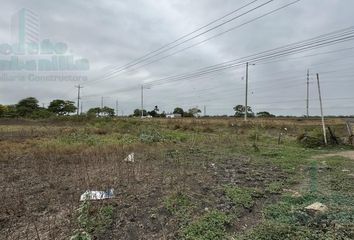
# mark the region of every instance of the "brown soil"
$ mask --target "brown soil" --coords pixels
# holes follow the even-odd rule
[[[73,149],[69,146],[59,146],[48,148],[36,145],[37,139],[50,138],[57,134],[65,134],[66,129],[53,129],[53,132],[23,131],[22,135],[16,132],[1,137],[0,154],[0,191],[2,196],[0,200],[0,239],[68,239],[77,227],[76,216],[80,195],[87,190],[104,190],[114,187],[116,198],[106,201],[91,202],[95,206],[109,204],[114,206],[113,224],[96,239],[135,239],[176,239],[179,229],[179,220],[165,208],[164,203],[166,198],[177,192],[182,192],[191,198],[194,204],[192,220],[201,216],[210,208],[226,212],[236,207],[225,195],[223,187],[228,184],[245,187],[255,187],[263,190],[270,182],[285,180],[286,174],[272,165],[255,165],[248,157],[237,155],[224,155],[212,150],[213,143],[209,142],[210,149],[204,146],[181,146],[161,144],[110,145],[90,147],[81,145]],[[274,195],[266,194],[256,200],[254,207],[239,211],[239,219],[230,226],[229,231],[242,231],[258,223],[261,218],[261,209],[265,202],[274,199]],[[133,163],[124,162],[124,158],[133,150],[137,160]]]

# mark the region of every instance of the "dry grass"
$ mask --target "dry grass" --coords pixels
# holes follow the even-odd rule
[[[228,119],[192,119],[114,120],[107,122],[98,121],[81,124],[59,123],[41,123],[43,127],[35,122],[0,125],[0,165],[0,190],[2,194],[0,201],[0,238],[9,239],[68,239],[78,227],[76,216],[80,195],[87,190],[103,190],[114,187],[117,197],[113,200],[99,204],[108,204],[114,206],[114,218],[110,228],[96,237],[100,239],[170,239],[179,235],[180,219],[168,212],[164,206],[165,199],[177,192],[184,192],[193,202],[193,208],[189,209],[190,221],[196,216],[203,215],[206,208],[228,212],[236,211],[241,218],[250,213],[232,205],[225,195],[223,186],[230,184],[239,186],[266,189],[269,184],[275,181],[284,181],[289,173],[283,171],[279,164],[262,164],[262,154],[270,149],[285,148],[276,144],[279,131],[285,127],[290,130],[284,142],[293,142],[296,134],[310,128],[319,126],[319,120],[303,120],[253,119],[246,124],[240,120]],[[332,119],[327,123],[338,128],[338,133],[345,130],[342,120]],[[124,158],[131,152],[135,153],[136,159],[134,163],[125,162]],[[265,193],[264,197],[255,201],[255,206],[269,198],[271,194]],[[261,154],[254,151],[252,144],[258,144],[261,149]],[[146,135],[154,134],[153,138],[142,138],[142,132]],[[251,136],[256,136],[258,142]]]

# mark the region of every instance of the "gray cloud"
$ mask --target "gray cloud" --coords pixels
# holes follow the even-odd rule
[[[250,1],[216,0],[197,1],[189,0],[143,0],[121,1],[108,0],[100,1],[69,0],[57,1],[33,0],[5,0],[2,4],[0,19],[0,42],[8,42],[10,20],[13,13],[24,7],[32,9],[41,17],[41,37],[67,43],[74,54],[90,60],[91,71],[88,73],[90,81],[105,72],[99,70],[106,66],[123,65],[155,49]],[[105,103],[113,107],[117,98],[122,109],[127,114],[140,105],[140,84],[165,77],[184,73],[232,59],[245,56],[354,25],[352,14],[354,2],[350,0],[303,0],[295,5],[195,47],[155,63],[130,72],[126,72],[108,80],[89,83],[82,82],[84,95],[98,95],[83,98],[84,109],[100,105],[101,95],[105,96]],[[306,69],[310,68],[312,73],[343,69],[344,72],[321,74],[326,114],[354,114],[354,103],[350,98],[354,89],[350,69],[353,63],[354,49],[334,54],[326,54],[310,57],[294,58],[300,56],[353,46],[353,41],[343,44],[284,58],[278,62],[258,65],[250,67],[250,104],[256,111],[267,110],[279,114],[293,114],[300,115],[305,113],[306,79]],[[189,107],[206,105],[209,114],[232,114],[232,106],[244,102],[244,67],[224,71],[198,78],[157,86],[145,91],[147,110],[158,104],[161,110],[170,111],[176,106]],[[15,103],[23,97],[34,96],[42,102],[48,102],[54,98],[62,98],[75,99],[76,94],[74,86],[78,82],[0,82],[0,102],[7,104]],[[275,0],[273,4],[263,8],[256,12],[232,22],[193,41],[194,43],[235,26],[291,1],[289,0]],[[311,83],[311,114],[319,114],[316,85]],[[117,90],[135,86],[136,90],[121,92]],[[333,61],[327,64],[320,64],[327,61]]]

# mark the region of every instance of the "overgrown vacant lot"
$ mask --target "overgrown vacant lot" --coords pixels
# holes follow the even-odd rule
[[[150,120],[130,119],[70,120],[51,122],[21,121],[2,121],[0,127],[0,161],[1,165],[0,180],[0,239],[199,239],[354,239],[354,161],[349,146],[342,145],[326,147],[321,146],[320,122],[316,120],[262,120],[252,119],[247,124],[238,119],[200,119]],[[80,202],[80,195],[87,190],[106,190],[114,187],[114,199]],[[321,202],[329,208],[325,213],[312,215],[303,209],[314,202]],[[327,122],[339,137],[346,137],[345,123],[337,119]],[[306,142],[299,142],[297,138],[307,131],[309,137]],[[134,162],[124,160],[129,153],[134,153]]]

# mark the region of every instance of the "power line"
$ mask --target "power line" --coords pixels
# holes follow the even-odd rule
[[[151,64],[159,61],[187,50],[206,42],[210,40],[223,35],[229,32],[241,27],[258,20],[262,18],[272,14],[285,8],[290,6],[291,5],[295,4],[302,0],[297,0],[274,10],[255,18],[250,20],[246,22],[231,28],[225,31],[219,33],[206,39],[189,46],[171,53],[167,55],[157,59],[149,62],[145,64],[131,70],[132,71],[134,71],[140,68]]]
[[[126,68],[135,63],[146,58],[147,57],[164,49],[184,39],[189,36],[193,35],[193,34],[198,32],[203,29],[206,28],[219,21],[251,5],[260,0],[254,0],[250,2],[216,19],[196,29],[191,32],[180,37],[175,40],[160,47],[136,59],[122,66],[116,66],[110,71],[115,70],[126,69]],[[204,32],[205,33],[206,33],[234,20],[240,17],[235,17],[223,23],[216,26],[212,29],[210,29]],[[108,73],[106,74],[110,74],[112,73]],[[105,77],[106,73],[104,76]]]
[[[300,52],[311,50],[326,46],[340,43],[344,41],[348,41],[354,39],[353,31],[353,27],[352,27],[322,35],[306,40],[287,45],[273,49],[250,55],[249,56],[236,59],[196,70],[192,72],[163,78],[156,80],[151,81],[145,84],[149,86],[154,86],[172,82],[177,81],[198,77],[215,72],[224,70],[229,68],[233,68],[241,66],[247,61],[258,62],[265,60],[283,56],[288,55],[296,54]],[[129,91],[138,89],[135,87],[130,87],[124,89],[112,91],[110,93]]]
[[[302,56],[291,58],[287,58],[286,60],[288,61],[292,60],[296,60],[304,58],[312,57],[317,56],[329,54],[341,52],[345,51],[352,50],[354,49],[354,47],[350,47],[348,48],[343,48],[330,51],[322,52],[308,55]],[[258,65],[268,64],[275,63],[283,61],[284,60],[274,60],[276,61],[271,61],[259,63]],[[315,64],[316,66],[320,64]],[[330,62],[334,62],[332,61],[327,61]],[[350,56],[348,57],[352,57],[354,56]],[[310,66],[314,66],[313,64]],[[343,59],[343,58],[344,57],[340,58]],[[325,63],[327,63],[326,61]]]
[[[340,35],[335,35],[325,39],[318,40],[315,42],[306,43],[305,41],[300,45],[297,43],[291,48],[287,45],[283,47],[285,49],[279,51],[269,50],[261,53],[250,55],[246,57],[240,58],[225,62],[200,69],[190,73],[172,76],[148,82],[146,85],[150,85],[152,86],[158,84],[158,82],[164,82],[170,80],[176,81],[177,80],[182,80],[195,77],[202,75],[208,74],[212,72],[240,66],[244,65],[247,61],[250,62],[255,62],[257,63],[262,60],[270,59],[281,56],[294,54],[302,51],[320,47],[340,42],[344,40],[348,41],[354,39],[353,31],[349,32],[345,32]],[[274,49],[276,50],[281,49],[281,47]],[[261,55],[265,52],[266,54]]]
[[[99,81],[107,80],[107,76],[111,76],[112,73],[116,73],[117,68],[119,72],[137,64],[146,58],[155,53],[160,54],[171,49],[164,50],[166,48],[172,46],[185,38],[194,34],[228,17],[246,8],[259,1],[260,0],[253,0],[247,3],[240,7],[214,20],[202,26],[191,32],[180,37],[175,40],[160,47],[126,64],[122,66],[117,65],[113,66],[111,70],[110,70],[102,76],[92,80],[85,82],[85,87],[89,83],[93,83]],[[198,35],[200,36],[206,33],[222,26],[245,15],[245,13],[243,13],[215,26],[211,29],[209,29]],[[269,1],[258,6],[253,9],[255,10],[275,0],[269,0]],[[199,36],[195,36],[194,35],[193,39],[188,40],[188,41],[192,40]],[[172,48],[177,47],[176,45]],[[160,52],[161,50],[165,51]],[[252,11],[248,11],[249,13]],[[108,68],[110,67],[105,67]]]
[[[234,30],[248,24],[267,16],[272,14],[298,2],[302,0],[297,0],[293,2],[292,2],[274,10],[253,19],[242,24],[238,25],[220,33],[215,35],[195,44],[172,53],[142,65],[137,68],[134,68],[134,71],[138,69],[139,68],[146,66],[176,54],[191,48],[205,42]],[[173,47],[171,47],[164,51],[157,54],[155,54],[143,60],[145,61],[150,59],[161,54],[162,53],[172,49],[185,43],[197,37],[195,36],[194,37],[186,40]],[[97,79],[92,81],[102,80],[106,80],[114,77],[118,75],[115,74],[122,72],[122,71],[128,69],[126,68],[122,69],[114,72],[108,76],[106,76],[102,79]],[[258,6],[246,12],[247,13],[254,11],[263,6],[272,2],[274,0],[271,0]],[[129,66],[129,68],[138,64],[139,63],[135,63],[135,64]],[[139,61],[140,64],[144,61]],[[244,13],[243,12],[242,16],[246,14]],[[237,17],[234,18],[237,19]]]

